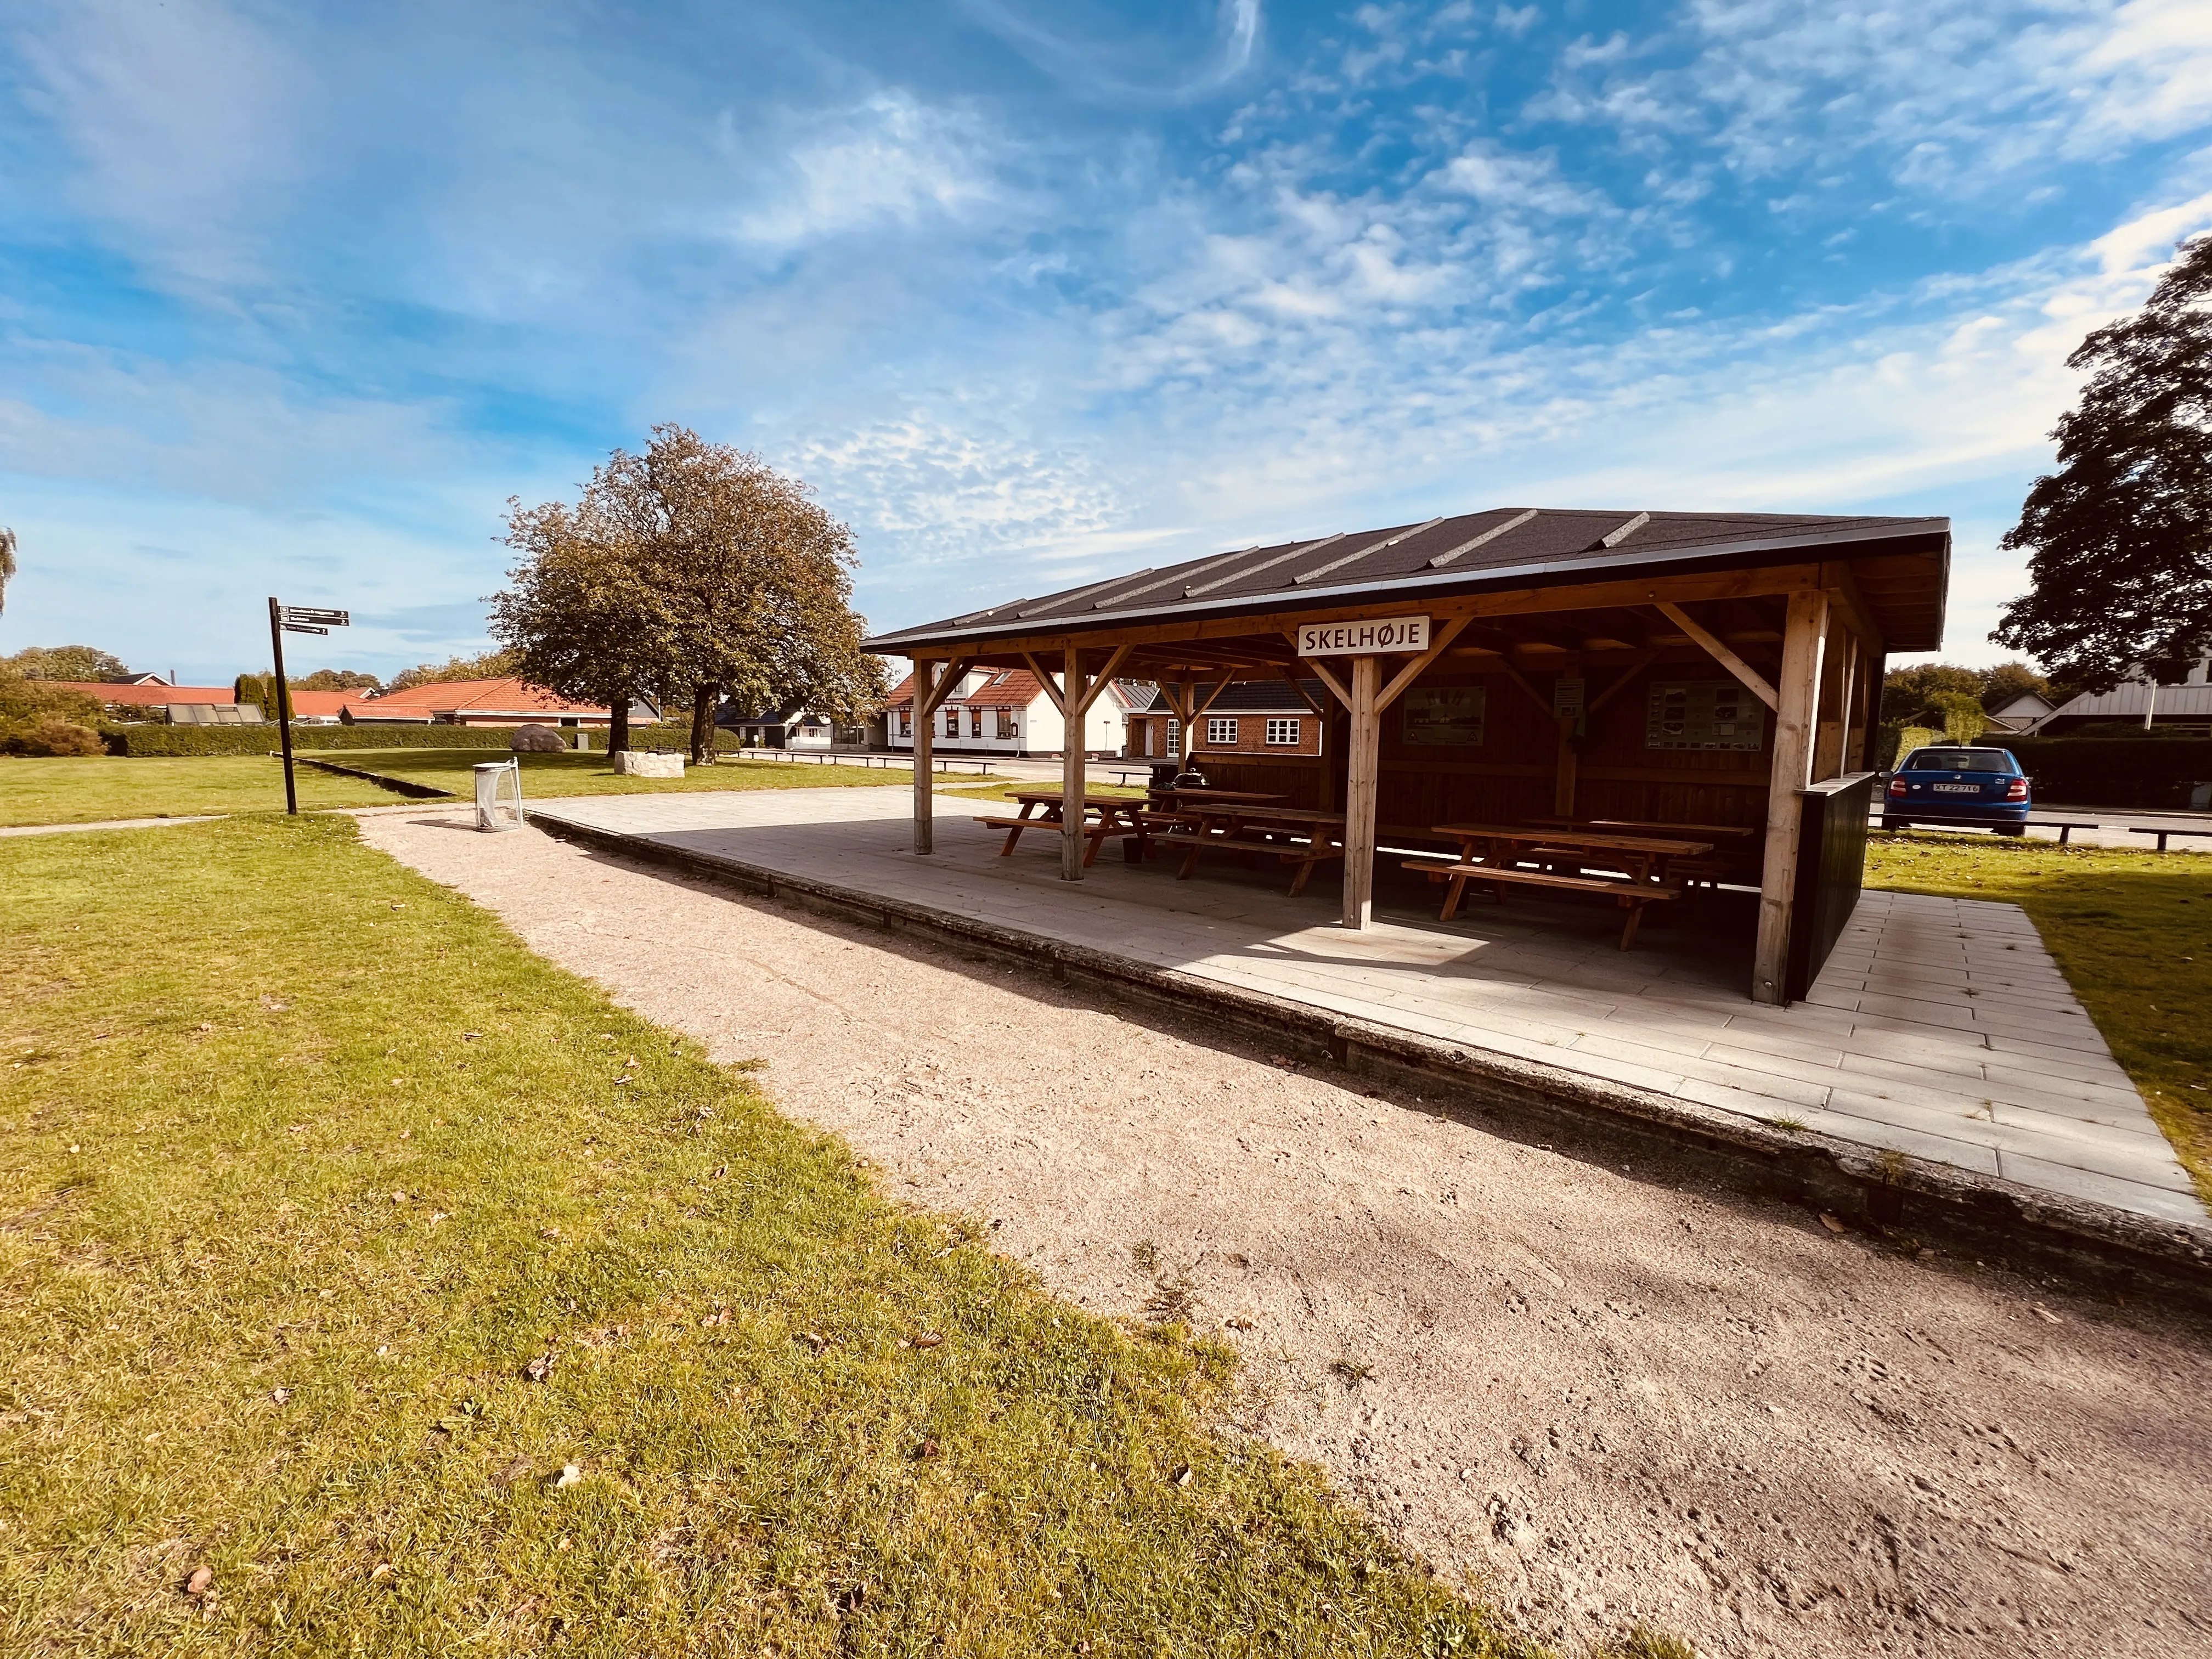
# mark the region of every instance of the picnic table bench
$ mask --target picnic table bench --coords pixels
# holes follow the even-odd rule
[[[1647,836],[1664,839],[1695,840],[1713,844],[1708,852],[1669,860],[1670,873],[1690,885],[1702,880],[1711,884],[1744,874],[1754,866],[1764,828],[1634,820],[1600,819],[1582,820],[1554,817],[1533,817],[1526,821],[1531,824],[1565,830],[1585,830]]]
[[[1292,897],[1301,894],[1316,864],[1342,859],[1343,815],[1269,805],[1263,800],[1224,800],[1219,796],[1237,792],[1178,791],[1176,796],[1191,798],[1192,803],[1169,812],[1148,811],[1142,816],[1147,826],[1164,830],[1163,842],[1188,846],[1176,879],[1189,879],[1201,857],[1211,850],[1273,858],[1297,867],[1289,891]]]
[[[1141,798],[1085,794],[1080,807],[1087,817],[1096,813],[1096,821],[1089,823],[1083,832],[1088,843],[1082,864],[1089,868],[1106,839],[1135,836],[1130,861],[1139,861],[1145,854],[1145,841],[1148,832]],[[1064,792],[1054,790],[1017,792],[1012,798],[1022,805],[1018,817],[979,816],[975,822],[1008,831],[1000,856],[1011,856],[1025,830],[1040,827],[1065,834]]]
[[[1407,860],[1402,867],[1449,884],[1439,920],[1448,921],[1456,915],[1469,882],[1490,884],[1496,902],[1504,904],[1508,886],[1609,895],[1626,911],[1618,947],[1625,951],[1632,946],[1645,908],[1651,903],[1674,900],[1683,890],[1669,878],[1672,865],[1711,853],[1711,843],[1548,824],[1518,826],[1455,823],[1434,826],[1434,834],[1458,840],[1462,849],[1457,860]],[[1626,878],[1592,877],[1582,872],[1582,864],[1598,861],[1626,868]],[[1519,868],[1522,860],[1577,866],[1576,873]]]
[[[1681,860],[1700,859],[1714,851],[1711,842],[1550,824],[1506,825],[1449,823],[1434,826],[1435,834],[1458,841],[1462,862],[1512,863],[1520,859],[1542,858],[1556,862],[1601,863],[1607,868],[1621,868],[1632,882],[1646,884],[1673,885],[1674,867]]]

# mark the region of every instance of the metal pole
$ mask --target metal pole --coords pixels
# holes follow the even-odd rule
[[[279,710],[280,738],[283,764],[288,814],[297,815],[292,739],[289,728],[290,709],[282,642],[281,608],[278,599],[272,595],[268,600]]]

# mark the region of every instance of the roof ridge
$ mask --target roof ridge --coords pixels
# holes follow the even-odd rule
[[[1537,518],[1540,509],[1524,509],[1516,516],[1478,534],[1427,562],[1427,568],[1437,568],[1453,562],[1462,555],[1481,546]]]
[[[1334,534],[1313,543],[1297,545],[1285,552],[1210,582],[1184,588],[1183,597],[1189,598],[1252,575],[1297,557],[1314,552],[1346,538],[1354,532],[1346,532]]]

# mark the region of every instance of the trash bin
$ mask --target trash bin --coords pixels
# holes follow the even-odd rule
[[[498,763],[478,763],[473,768],[477,827],[481,831],[502,831],[523,828],[524,814],[518,760],[511,759]]]

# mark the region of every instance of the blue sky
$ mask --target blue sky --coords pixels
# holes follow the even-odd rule
[[[1948,513],[1959,531],[1948,655],[1995,660],[1983,636],[2021,575],[1996,547],[2074,386],[2063,360],[2088,327],[2141,301],[2178,237],[2212,225],[2212,8],[2197,0],[1474,4],[1298,5],[1281,0],[809,0],[803,4],[14,3],[0,26],[0,516],[23,540],[0,647],[82,641],[201,680],[263,663],[262,596],[350,606],[360,623],[302,665],[392,668],[477,645],[505,500],[568,495],[605,451],[677,419],[795,471],[858,534],[860,606],[884,628],[1227,546],[1500,505]]]

